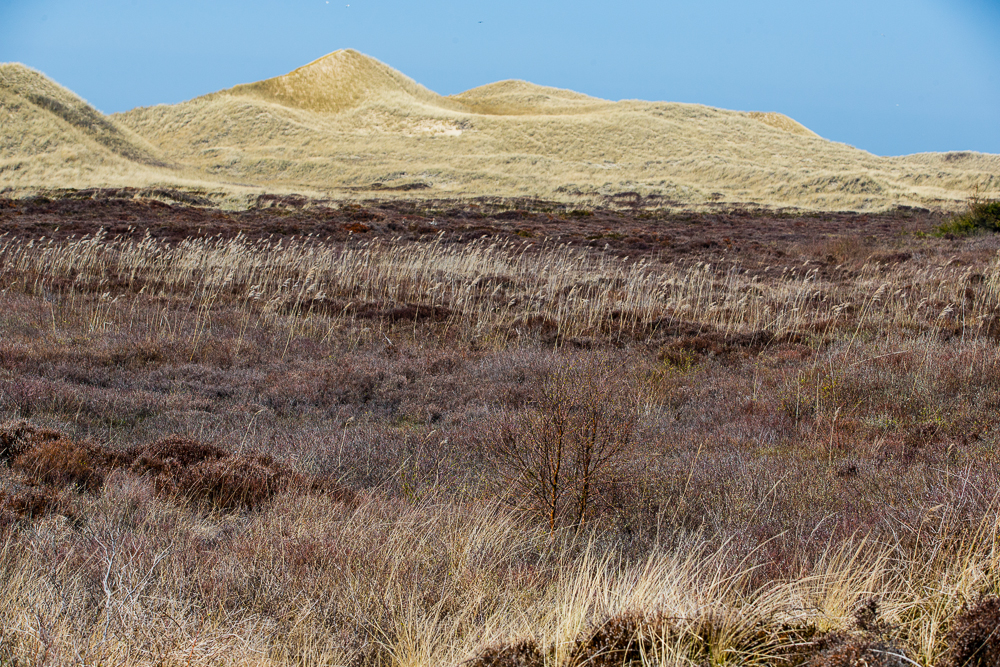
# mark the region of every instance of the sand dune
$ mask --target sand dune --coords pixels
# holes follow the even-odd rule
[[[595,111],[608,108],[612,103],[568,90],[540,86],[519,80],[508,80],[482,86],[451,97],[450,99],[460,103],[462,109],[472,113],[490,115],[557,115]]]
[[[795,121],[778,113],[730,111],[697,105],[629,100],[614,102],[520,81],[502,81],[448,97],[436,94],[388,66],[353,50],[338,51],[281,77],[238,86],[178,104],[136,109],[106,118],[36,72],[5,65],[0,110],[17,117],[16,127],[43,127],[49,130],[3,131],[3,161],[19,163],[17,178],[0,172],[0,185],[55,184],[73,170],[57,156],[67,145],[76,155],[78,181],[113,164],[126,179],[128,169],[163,171],[163,163],[183,166],[185,177],[223,189],[246,187],[280,191],[306,191],[333,197],[393,196],[393,191],[426,197],[525,196],[585,202],[627,192],[658,197],[661,203],[678,207],[743,203],[824,210],[878,210],[903,205],[949,208],[960,204],[975,190],[986,196],[1000,194],[1000,157],[973,153],[927,154],[887,158],[823,139]],[[30,101],[24,90],[49,87],[48,99],[73,100],[86,122],[76,122]],[[46,126],[31,119],[44,113]],[[27,143],[15,136],[34,136]]]
[[[352,50],[341,50],[321,58],[286,75],[254,83],[240,85],[226,91],[207,96],[208,99],[220,97],[247,97],[299,109],[322,113],[335,113],[376,100],[401,104],[429,104],[448,107],[447,100],[376,60]]]
[[[133,179],[156,174],[164,178],[171,166],[160,150],[128,128],[100,113],[76,95],[53,82],[40,73],[20,64],[0,64],[0,165],[0,186],[38,183],[83,184],[108,178]]]

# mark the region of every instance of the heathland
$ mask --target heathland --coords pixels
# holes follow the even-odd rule
[[[999,156],[963,153],[884,158],[825,140],[784,116],[666,103],[612,102],[521,82],[503,82],[444,98],[356,51],[340,51],[289,74],[177,104],[106,116],[38,73],[16,64],[0,70],[0,665],[343,665],[369,667],[703,667],[994,667],[1000,663],[1000,421],[1000,261]],[[968,214],[953,215],[972,192]]]
[[[1000,403],[1000,243],[995,236],[938,237],[943,215],[923,211],[795,216],[745,210],[713,215],[624,207],[583,209],[536,203],[385,201],[323,208],[304,199],[269,197],[244,212],[171,204],[121,191],[90,191],[67,198],[0,199],[0,659],[4,664],[617,666],[638,665],[986,666],[1000,657],[997,408]]]
[[[676,208],[733,204],[825,210],[885,210],[901,205],[949,209],[975,191],[990,197],[1000,192],[1000,157],[968,152],[881,157],[821,137],[779,113],[730,111],[698,105],[631,100],[614,102],[520,81],[499,82],[447,97],[434,93],[382,63],[351,50],[338,51],[283,76],[220,91],[179,104],[142,108],[106,117],[42,75],[19,65],[0,65],[0,186],[21,194],[68,187],[163,187],[192,191],[230,206],[246,206],[246,194],[297,192],[321,198],[402,196],[408,198],[533,197],[592,205],[617,195],[639,195]]]

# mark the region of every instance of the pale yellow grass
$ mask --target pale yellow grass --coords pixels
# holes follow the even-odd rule
[[[286,185],[297,182],[339,193],[365,191],[374,183],[396,186],[417,181],[432,186],[427,196],[537,196],[554,199],[594,198],[626,191],[659,195],[683,205],[698,205],[715,200],[822,209],[881,209],[897,205],[951,206],[976,188],[993,193],[1000,189],[1000,157],[980,155],[883,158],[820,138],[781,114],[744,113],[694,105],[633,101],[611,102],[521,82],[501,82],[444,99],[356,51],[339,51],[287,76],[224,91],[175,106],[138,109],[116,117],[177,159],[226,178]],[[323,90],[344,102],[335,106]]]
[[[976,528],[951,523],[947,514],[926,517],[939,546],[870,543],[862,539],[828,548],[824,557],[793,579],[752,586],[752,569],[733,561],[727,547],[711,551],[698,534],[678,535],[673,550],[656,552],[640,563],[626,563],[591,544],[574,544],[575,537],[526,528],[498,504],[434,496],[410,503],[367,496],[353,509],[320,497],[283,497],[261,512],[245,515],[206,514],[152,497],[146,480],[112,478],[100,497],[83,501],[88,526],[77,531],[55,517],[27,529],[0,551],[0,646],[16,664],[214,665],[309,665],[382,664],[394,667],[457,665],[491,644],[529,637],[554,650],[547,664],[567,666],[576,639],[613,616],[667,617],[678,632],[656,636],[646,665],[768,665],[783,647],[759,638],[785,625],[832,630],[850,628],[858,601],[878,598],[883,619],[897,627],[903,649],[921,666],[939,661],[948,624],[963,604],[998,588],[995,516]]]
[[[70,143],[86,144],[93,150],[103,149],[121,158],[150,165],[165,165],[158,150],[132,131],[109,119],[71,92],[48,79],[41,73],[19,64],[2,64],[0,68],[0,108],[4,121],[4,130],[0,138],[0,150],[4,156],[18,154],[27,156],[41,154]]]
[[[335,197],[535,197],[588,204],[623,191],[659,196],[675,207],[695,207],[727,202],[826,210],[880,210],[902,205],[954,208],[976,190],[985,197],[1000,195],[1000,157],[974,153],[929,154],[885,159],[820,137],[782,114],[729,111],[696,105],[637,101],[613,102],[519,81],[498,82],[449,97],[440,96],[374,59],[349,50],[336,52],[281,77],[238,86],[177,105],[141,108],[105,119],[111,132],[84,131],[47,109],[31,104],[28,90],[40,87],[38,73],[26,78],[23,67],[4,65],[0,75],[12,81],[0,101],[0,115],[12,120],[0,126],[0,188],[85,186],[202,183],[202,189],[260,188],[278,192],[302,191]],[[68,99],[69,93],[46,81],[46,98]],[[389,188],[420,183],[429,188],[393,194]],[[173,171],[149,170],[150,159],[171,164]]]
[[[63,290],[66,298],[99,290],[109,276],[116,276],[134,295],[191,295],[192,302],[209,308],[220,299],[238,299],[248,323],[266,324],[277,318],[323,339],[371,303],[384,308],[402,304],[447,308],[457,328],[476,340],[505,341],[545,321],[565,338],[596,336],[657,337],[673,323],[690,323],[731,334],[763,332],[778,335],[789,332],[872,328],[917,331],[946,328],[978,332],[994,327],[1000,307],[1000,256],[973,275],[973,268],[942,260],[913,261],[889,267],[873,262],[830,282],[809,266],[750,274],[738,264],[719,266],[628,260],[554,244],[539,247],[485,239],[459,246],[440,243],[404,244],[357,240],[338,247],[310,240],[197,239],[171,245],[151,239],[121,240],[100,235],[63,243],[40,243],[0,238],[0,280],[35,291]],[[128,327],[134,309],[130,296],[94,303],[85,298],[80,308],[92,309],[95,328]],[[154,331],[170,324],[148,323]]]
[[[17,194],[27,194],[53,188],[131,187],[176,187],[205,193],[221,191],[220,185],[209,182],[197,171],[169,161],[160,150],[125,126],[102,114],[73,93],[48,79],[41,73],[19,64],[0,64],[0,189]],[[239,188],[224,188],[227,193],[243,194]]]

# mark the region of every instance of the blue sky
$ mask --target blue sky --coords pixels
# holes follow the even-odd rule
[[[631,98],[699,103],[731,109],[779,111],[795,118],[823,136],[883,155],[952,150],[1000,151],[1000,0],[780,0],[771,1],[707,0],[687,2],[637,0],[556,2],[542,0],[401,2],[394,0],[200,0],[0,0],[0,61],[19,61],[42,71],[108,113],[156,103],[173,103],[237,84],[280,75],[338,48],[355,48],[386,63],[437,92],[447,95],[502,79],[518,78],[611,99]]]

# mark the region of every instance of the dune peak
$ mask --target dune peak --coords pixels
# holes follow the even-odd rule
[[[323,113],[336,113],[369,101],[390,97],[407,96],[426,102],[432,102],[442,98],[396,70],[373,58],[352,49],[335,51],[281,76],[253,83],[240,85],[223,92],[222,94],[253,97],[287,106]]]
[[[540,85],[521,80],[512,79],[497,82],[478,87],[448,98],[459,103],[472,112],[491,115],[511,115],[558,114],[583,110],[608,103],[607,101],[570,90]]]

